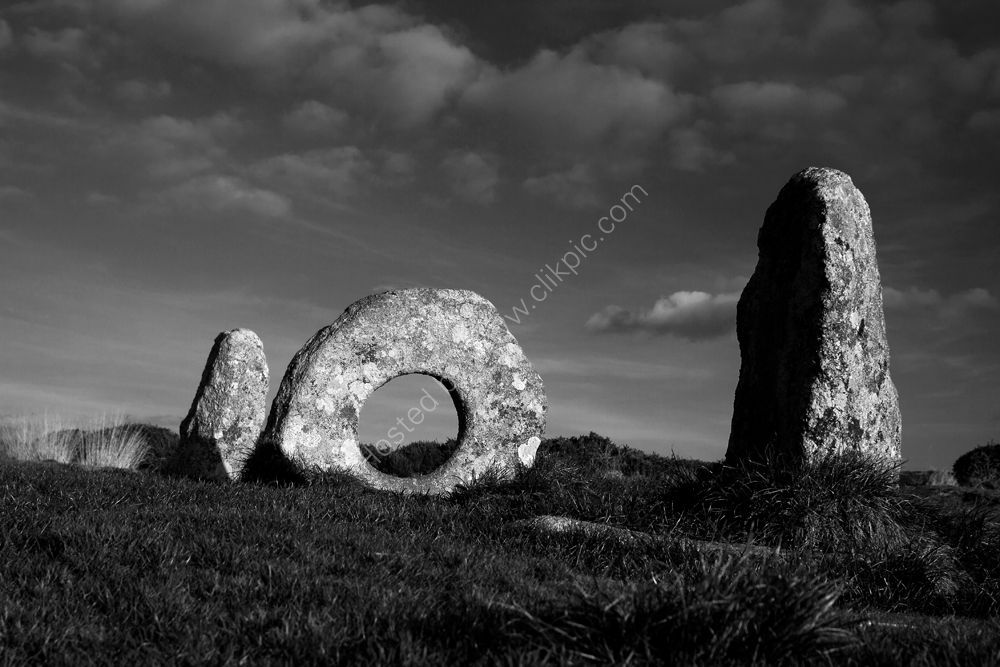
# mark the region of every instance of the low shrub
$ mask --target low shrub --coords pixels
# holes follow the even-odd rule
[[[991,441],[985,445],[976,448],[960,456],[953,465],[953,472],[959,483],[964,486],[990,486],[994,488],[1000,486],[1000,443]]]

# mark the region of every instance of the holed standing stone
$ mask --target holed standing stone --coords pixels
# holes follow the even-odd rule
[[[897,393],[889,374],[890,358],[883,311],[882,292],[870,211],[865,199],[846,174],[828,168],[809,168],[797,174],[786,184],[768,210],[758,239],[759,257],[756,269],[738,303],[737,333],[741,352],[741,366],[726,462],[772,458],[808,462],[830,455],[854,453],[883,460],[900,460],[901,421]]]
[[[201,479],[237,479],[262,430],[267,411],[265,402],[269,384],[269,372],[260,338],[252,330],[236,329],[220,333],[216,338],[190,410],[180,427],[180,441],[174,463],[171,467],[178,473]]]
[[[411,493],[444,493],[492,470],[503,476],[521,465],[532,466],[544,427],[547,405],[542,382],[494,306],[488,300],[471,291],[421,288],[386,292],[366,297],[352,304],[333,324],[321,330],[293,357],[274,400],[261,446],[275,448],[301,471],[338,471],[354,476],[373,488]],[[359,416],[366,399],[383,384],[404,374],[424,374],[437,378],[449,390],[459,417],[458,448],[442,466],[428,475],[405,478],[382,474],[364,459],[358,441]],[[410,410],[425,410],[424,404],[415,404]]]

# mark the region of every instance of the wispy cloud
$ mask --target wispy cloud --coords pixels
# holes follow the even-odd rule
[[[616,379],[634,381],[697,380],[703,380],[713,376],[712,371],[706,368],[689,368],[677,365],[607,357],[563,358],[541,357],[531,361],[533,365],[542,376],[558,376],[591,379],[589,380]]]
[[[282,218],[288,216],[292,210],[291,202],[284,196],[275,192],[253,186],[240,179],[220,174],[210,174],[194,178],[170,189],[165,194],[165,200],[184,209],[214,213],[225,212],[250,214],[267,218]]]
[[[940,317],[947,318],[956,318],[978,311],[990,311],[1000,309],[1000,303],[990,291],[984,288],[974,288],[961,292],[945,295],[935,289],[924,289],[913,287],[901,290],[886,286],[883,290],[883,301],[887,309],[903,311],[920,311],[931,312]]]
[[[661,298],[650,309],[635,311],[612,305],[593,315],[586,323],[586,328],[592,332],[607,333],[648,332],[654,334],[669,335],[693,341],[706,340],[724,336],[735,332],[736,308],[740,295],[736,293],[713,294],[697,291],[680,291]]]
[[[479,204],[490,204],[495,201],[497,187],[499,183],[499,169],[495,157],[471,151],[459,151],[450,153],[442,162],[442,167],[450,184],[452,193],[463,200]]]

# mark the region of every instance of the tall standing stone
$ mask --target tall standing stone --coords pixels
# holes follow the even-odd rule
[[[870,212],[865,199],[846,174],[832,169],[810,168],[798,173],[786,184],[768,210],[758,240],[759,262],[739,301],[737,329],[742,361],[726,462],[775,456],[790,461],[811,461],[828,455],[854,453],[896,462],[900,456],[901,422],[897,393],[889,374],[889,353],[883,312],[882,293]]]
[[[253,451],[267,415],[265,402],[269,384],[269,372],[261,341],[254,332],[246,329],[236,329],[218,334],[207,361],[200,384],[190,410],[180,427],[180,443],[172,467],[175,472],[196,478],[225,480],[238,478],[246,458]]]

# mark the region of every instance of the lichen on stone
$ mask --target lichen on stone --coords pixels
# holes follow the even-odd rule
[[[901,421],[897,394],[889,373],[889,348],[886,335],[880,278],[870,212],[864,197],[846,174],[832,169],[810,168],[792,177],[769,208],[758,238],[759,256],[757,267],[738,303],[737,330],[742,359],[727,460],[774,457],[803,460],[849,452],[896,460],[900,459]]]
[[[461,290],[411,289],[374,294],[350,305],[336,322],[321,330],[293,357],[271,409],[263,441],[276,443],[288,459],[310,469],[347,472],[375,488],[407,492],[442,493],[492,470],[504,474],[532,463],[544,427],[547,405],[542,382],[492,303],[473,292]],[[460,427],[457,451],[441,468],[428,475],[404,479],[381,474],[365,461],[358,444],[358,416],[370,393],[393,378],[414,373],[430,375],[445,384],[456,403]],[[307,435],[301,426],[304,422],[316,427]]]

